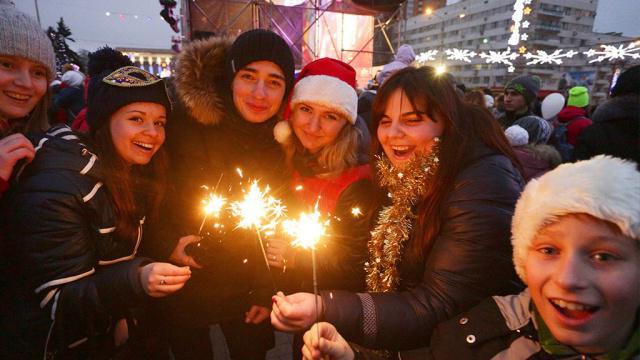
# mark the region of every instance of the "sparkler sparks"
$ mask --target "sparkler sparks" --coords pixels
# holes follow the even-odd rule
[[[317,244],[323,236],[325,236],[329,222],[328,220],[322,221],[320,214],[317,209],[312,213],[301,213],[297,220],[285,220],[283,223],[284,232],[293,237],[292,246],[297,246],[308,249],[314,249]]]
[[[268,194],[270,189],[267,185],[263,191],[259,188],[258,181],[253,181],[249,189],[242,200],[230,203],[231,214],[239,218],[238,227],[248,229],[254,228],[257,231],[274,230],[279,221],[284,214],[286,208],[280,200]]]

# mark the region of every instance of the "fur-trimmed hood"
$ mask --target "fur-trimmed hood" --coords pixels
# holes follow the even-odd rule
[[[189,115],[201,124],[208,125],[214,125],[220,123],[227,115],[224,93],[227,81],[225,72],[227,68],[225,62],[232,42],[225,38],[211,38],[206,40],[195,40],[181,52],[177,59],[176,73],[174,82],[177,94]]]

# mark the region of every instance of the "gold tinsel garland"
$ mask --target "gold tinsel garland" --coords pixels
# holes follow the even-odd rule
[[[383,209],[379,215],[376,227],[371,233],[372,237],[368,244],[369,260],[365,265],[367,287],[369,292],[388,292],[396,290],[399,283],[398,265],[402,255],[403,247],[410,237],[412,225],[416,216],[413,212],[413,208],[424,195],[426,190],[426,184],[437,169],[439,164],[439,138],[434,138],[434,143],[428,155],[419,155],[412,159],[402,171],[395,168],[384,154],[378,157],[376,165],[380,180],[380,186],[387,188],[392,201],[391,205]]]

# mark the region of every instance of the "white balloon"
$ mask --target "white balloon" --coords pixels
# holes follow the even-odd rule
[[[563,95],[559,93],[552,93],[545,97],[546,98],[542,101],[541,108],[542,115],[544,119],[549,120],[556,116],[563,108],[565,103],[565,99]]]

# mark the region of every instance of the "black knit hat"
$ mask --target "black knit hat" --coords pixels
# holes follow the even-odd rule
[[[147,102],[156,103],[164,106],[168,114],[172,108],[169,100],[163,79],[133,66],[125,66],[114,71],[106,70],[95,76],[91,77],[89,84],[87,104],[87,120],[91,134],[95,134],[98,129],[108,123],[111,116],[122,107],[135,102]]]
[[[288,95],[293,86],[295,65],[292,54],[290,49],[286,42],[277,33],[262,29],[254,29],[242,33],[233,43],[228,54],[227,65],[228,69],[227,73],[230,77],[228,80],[229,85],[237,72],[252,62],[261,61],[269,61],[278,65],[284,74],[286,86],[286,93]]]

